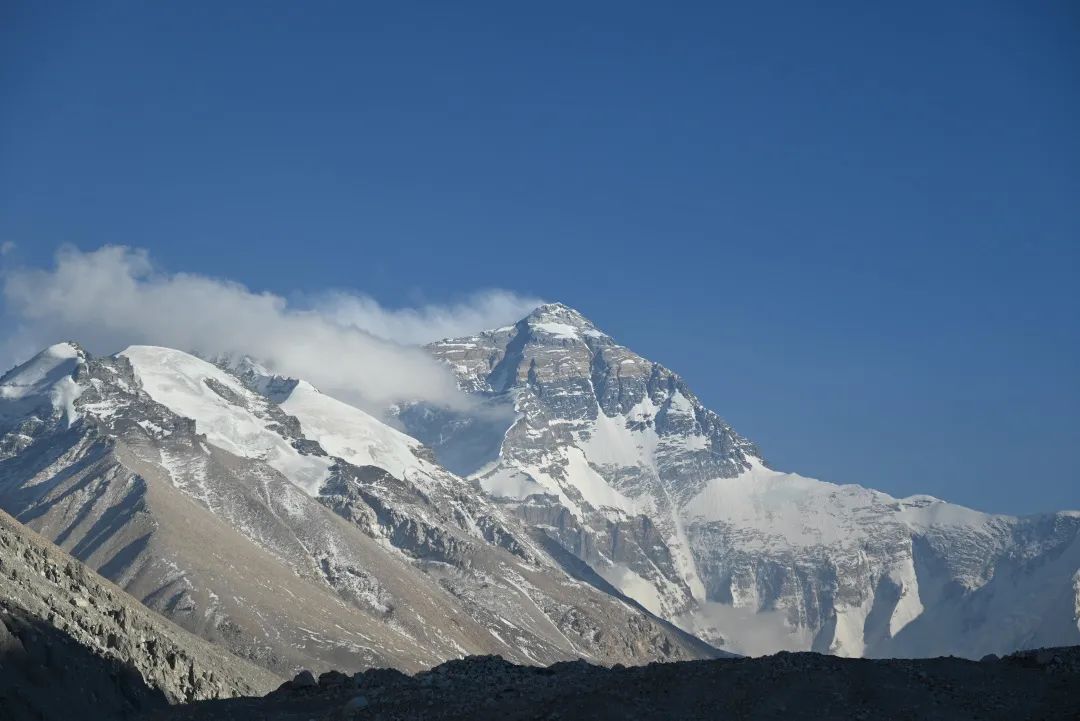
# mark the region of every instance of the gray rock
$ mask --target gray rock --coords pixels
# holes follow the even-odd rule
[[[127,718],[170,703],[265,693],[280,681],[270,673],[178,628],[0,510],[0,699],[4,718],[67,719],[76,708],[80,718]]]
[[[419,404],[395,409],[407,431],[431,445],[440,461],[460,474],[471,474],[540,535],[588,565],[594,585],[622,592],[720,647],[754,654],[778,645],[850,655],[962,655],[973,658],[1032,645],[1080,642],[1073,606],[1080,607],[1080,586],[1073,579],[1080,562],[1080,513],[1062,513],[1020,518],[983,514],[923,496],[899,499],[868,489],[784,476],[770,470],[759,449],[703,404],[678,374],[623,347],[575,310],[548,303],[513,326],[431,344],[427,349],[453,371],[460,387],[480,399],[480,411],[452,412]],[[745,497],[706,503],[698,496],[711,482],[762,477],[742,486]],[[1016,606],[1023,604],[1024,624],[1016,624]],[[774,493],[757,495],[770,482]]]
[[[150,395],[128,355],[92,358],[85,351],[60,348],[64,357],[43,379],[35,397],[24,392],[23,365],[0,379],[12,389],[0,399],[0,507],[27,518],[29,524],[184,628],[285,677],[299,668],[357,670],[384,665],[416,672],[462,653],[501,653],[523,662],[549,662],[578,656],[634,662],[704,657],[717,653],[706,644],[590,586],[575,582],[516,517],[485,497],[478,487],[433,464],[421,448],[415,454],[418,473],[410,475],[327,456],[316,438],[308,438],[300,421],[279,406],[299,383],[260,376],[252,365],[239,377],[179,352],[169,357],[193,375],[177,379],[226,411],[240,413],[247,424],[327,467],[324,485],[313,495],[297,486],[301,480],[268,463],[261,449],[244,456],[214,445],[200,421],[179,415]],[[70,406],[53,402],[75,384]],[[371,419],[375,433],[397,433]]]

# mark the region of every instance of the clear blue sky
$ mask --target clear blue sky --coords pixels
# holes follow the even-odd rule
[[[477,288],[502,287],[572,304],[632,348],[681,372],[705,401],[760,444],[775,466],[842,482],[859,482],[899,494],[924,491],[989,510],[1021,512],[1080,506],[1080,301],[1080,7],[1073,0],[875,3],[407,3],[15,2],[0,8],[0,241],[15,242],[20,263],[45,264],[62,241],[88,249],[110,242],[145,247],[169,269],[206,272],[284,294],[334,287],[359,288],[389,305],[448,300]]]

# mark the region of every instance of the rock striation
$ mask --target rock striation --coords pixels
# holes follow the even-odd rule
[[[578,657],[627,663],[714,656],[716,649],[624,599],[614,597],[566,571],[561,561],[516,518],[484,495],[479,486],[439,467],[420,443],[301,381],[273,377],[251,362],[230,369],[173,349],[137,346],[112,356],[94,357],[70,342],[52,346],[0,378],[0,507],[176,624],[273,672],[290,677],[299,668],[356,670],[381,665],[416,671],[471,653],[498,653],[523,663],[548,663]]]
[[[0,717],[16,719],[125,718],[173,703],[265,693],[281,682],[276,676],[186,632],[147,609],[116,587],[0,510]]]
[[[749,655],[786,650],[811,650],[849,656],[927,656],[954,654],[973,658],[1035,646],[1080,642],[1080,513],[1066,512],[1021,518],[983,513],[927,496],[897,498],[860,486],[828,483],[771,468],[759,449],[700,401],[679,375],[617,343],[580,313],[562,304],[547,304],[514,325],[427,346],[479,401],[478,410],[451,412],[416,404],[396,409],[406,430],[432,447],[440,462],[475,481],[536,532],[584,562],[610,585],[658,615],[724,649]]]

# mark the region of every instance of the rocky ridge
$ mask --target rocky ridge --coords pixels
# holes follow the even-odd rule
[[[547,548],[476,486],[435,465],[419,443],[300,381],[239,374],[170,348],[134,347],[114,356],[92,357],[75,344],[62,342],[0,378],[0,506],[155,610],[191,631],[277,673],[292,674],[297,668],[354,670],[385,665],[416,671],[471,652],[498,653],[528,664],[580,657],[626,662],[712,656],[715,648],[568,573]]]
[[[756,659],[718,660],[606,668],[579,662],[560,663],[546,668],[516,666],[496,657],[472,657],[447,663],[412,677],[389,670],[374,670],[351,676],[335,673],[301,676],[263,698],[209,702],[172,708],[154,717],[174,721],[253,720],[271,717],[285,721],[376,719],[387,721],[494,718],[521,721],[717,719],[919,719],[1009,721],[1077,718],[1080,714],[1080,648],[1048,649],[978,662],[953,658],[879,661],[841,658],[810,653],[784,653]]]
[[[3,718],[38,718],[40,713],[59,718],[58,711],[83,707],[82,718],[119,718],[173,703],[265,693],[281,683],[278,677],[186,632],[147,609],[116,587],[0,510],[0,706]]]

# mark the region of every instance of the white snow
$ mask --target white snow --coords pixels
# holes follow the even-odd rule
[[[559,495],[559,491],[555,488],[542,485],[536,481],[525,472],[516,468],[504,466],[498,466],[495,471],[479,476],[479,480],[483,489],[492,496],[499,498],[514,498],[523,499],[536,494],[552,494]],[[568,499],[564,503],[571,503]]]
[[[692,416],[695,410],[693,405],[681,391],[677,390],[671,395],[667,412],[674,415],[685,415]]]
[[[539,330],[556,337],[568,339],[579,339],[579,332],[577,328],[568,324],[548,321],[550,322],[535,322],[531,324],[531,328]]]
[[[893,569],[889,575],[892,581],[899,587],[901,595],[890,617],[889,626],[890,635],[894,637],[906,626],[920,616],[925,610],[919,594],[919,587],[913,558],[909,557],[904,559],[901,566]]]
[[[571,480],[573,487],[581,494],[585,501],[596,509],[613,508],[632,514],[636,513],[636,507],[633,501],[627,498],[610,486],[606,480],[590,466],[584,452],[579,448],[571,446],[566,449],[566,473]]]
[[[530,495],[539,494],[557,495],[564,506],[577,518],[583,519],[586,513],[568,492],[573,492],[595,509],[611,508],[621,512],[634,513],[636,508],[634,503],[609,485],[604,478],[589,465],[582,451],[575,446],[553,452],[554,459],[549,455],[546,461],[564,469],[566,482],[552,476],[547,463],[543,466],[522,464],[516,461],[504,459],[491,472],[475,475],[485,492],[497,497],[524,499]]]
[[[137,424],[145,430],[149,434],[156,437],[164,437],[172,434],[171,432],[161,427],[149,420],[144,419],[137,422]]]
[[[750,458],[751,468],[734,478],[719,478],[711,480],[686,506],[686,513],[692,518],[704,521],[721,521],[740,528],[753,529],[783,545],[792,546],[829,545],[845,541],[852,541],[862,536],[858,522],[859,510],[896,502],[890,496],[855,485],[838,485],[767,468],[758,459]]]
[[[66,376],[53,386],[51,397],[54,407],[63,410],[69,427],[76,421],[79,417],[74,405],[75,400],[81,395],[82,389],[71,376]]]
[[[873,596],[869,596],[860,604],[856,605],[836,604],[835,609],[836,619],[833,639],[828,649],[831,654],[846,657],[860,657],[864,655],[865,643],[863,633],[867,617],[872,607]]]
[[[65,416],[69,427],[79,417],[73,405],[82,390],[71,376],[82,361],[77,349],[69,343],[58,343],[47,348],[28,361],[9,372],[0,385],[0,418],[17,418],[33,411],[47,400],[55,410],[61,411]]]
[[[370,465],[379,467],[402,480],[407,470],[422,467],[414,452],[422,446],[418,441],[390,427],[363,411],[324,394],[305,381],[299,381],[286,400],[280,404],[285,413],[298,417],[304,436],[318,440],[326,452],[357,465]]]
[[[623,564],[615,564],[608,566],[598,565],[596,569],[601,576],[627,596],[638,602],[653,614],[663,615],[664,607],[659,593],[654,585]]]
[[[578,444],[590,462],[601,466],[612,465],[623,467],[639,467],[655,469],[655,452],[658,445],[658,438],[654,428],[644,422],[656,416],[658,408],[647,396],[625,414],[609,416],[601,411],[594,422],[586,428],[588,437],[584,438],[585,433],[579,433]]]
[[[267,427],[270,423],[256,415],[252,410],[235,405],[212,390],[206,382],[210,378],[254,405],[265,402],[250,391],[229,374],[215,366],[194,356],[173,349],[149,346],[131,346],[120,354],[129,360],[145,391],[155,400],[179,415],[194,419],[197,432],[204,434],[210,443],[238,456],[262,460],[311,495],[315,495],[325,480],[332,460],[322,457],[299,454],[284,437]]]
[[[946,502],[930,496],[922,495],[903,499],[899,502],[903,510],[896,517],[915,529],[924,530],[934,527],[974,527],[983,526],[994,516],[975,510]]]

